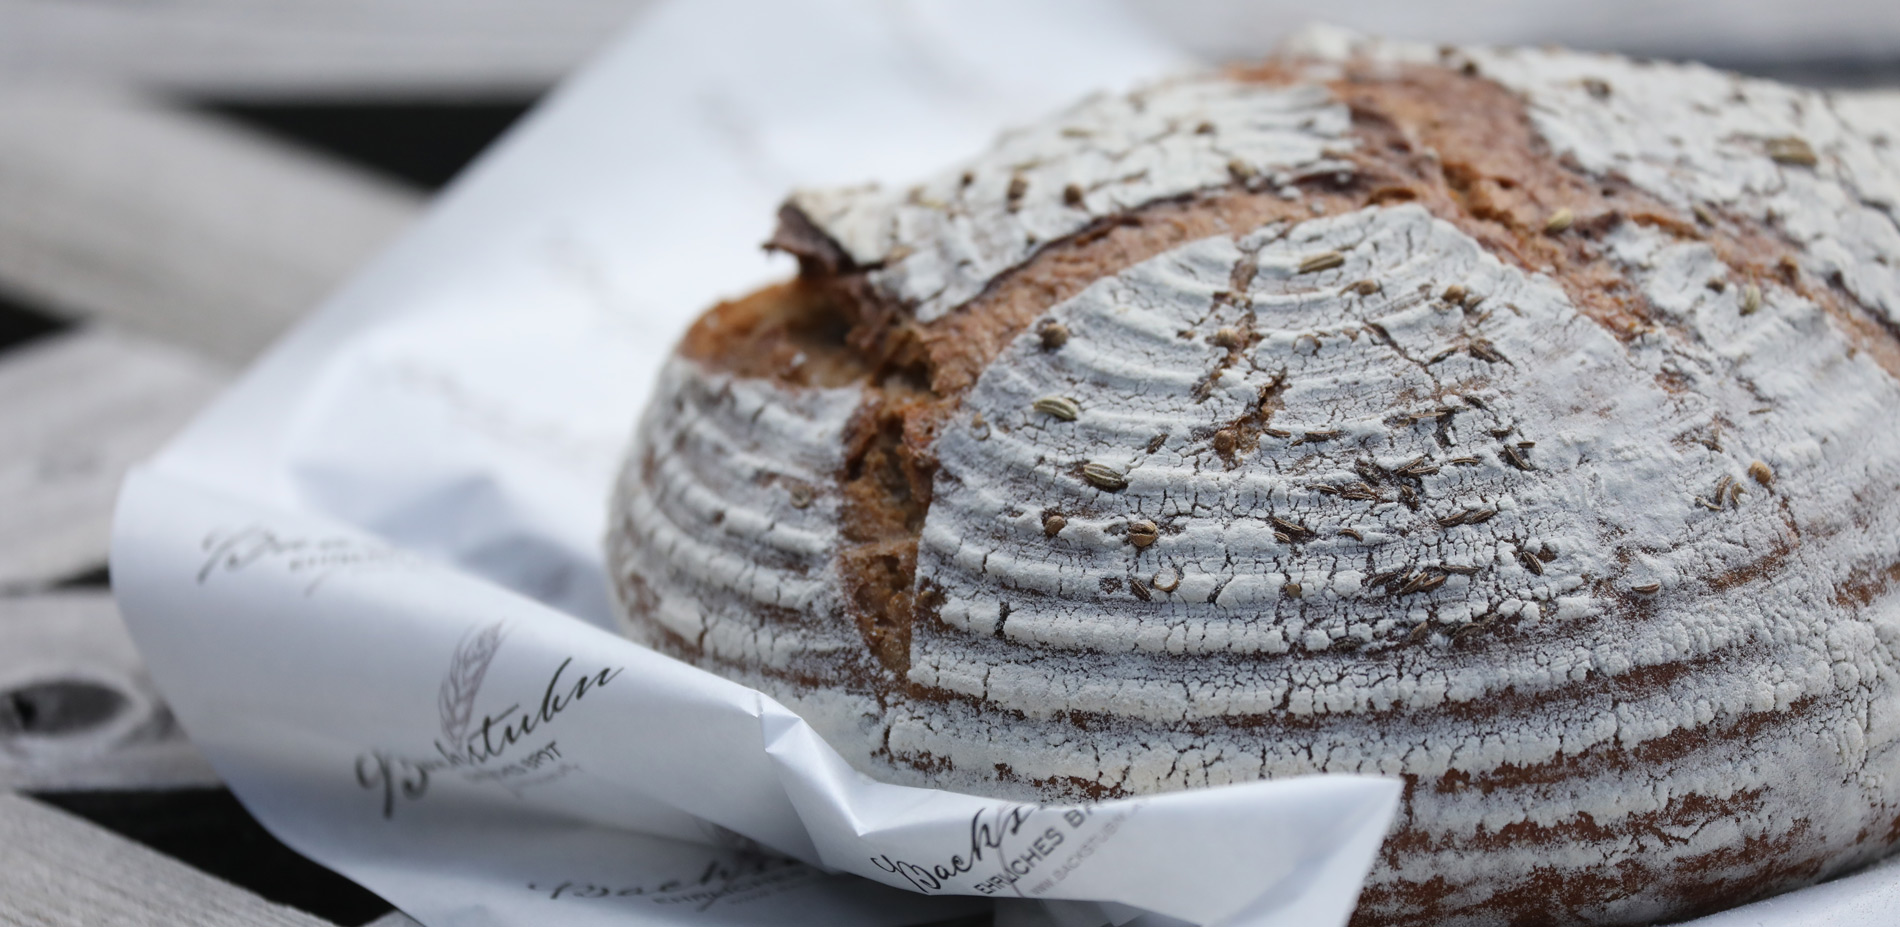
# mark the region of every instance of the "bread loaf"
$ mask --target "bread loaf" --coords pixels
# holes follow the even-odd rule
[[[608,548],[627,633],[667,653],[769,692],[808,718],[857,768],[888,780],[1022,799],[1097,799],[1333,771],[1402,776],[1406,802],[1362,897],[1355,925],[1637,924],[1696,915],[1814,882],[1879,857],[1900,841],[1900,506],[1900,178],[1891,107],[1707,70],[1562,51],[1425,49],[1321,33],[1269,62],[1088,100],[917,186],[797,192],[771,245],[799,257],[798,279],[708,311],[665,370],[618,487]]]

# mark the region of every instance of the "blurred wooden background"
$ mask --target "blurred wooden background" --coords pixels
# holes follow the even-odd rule
[[[429,197],[561,77],[637,17],[649,0],[84,0],[0,0],[0,925],[399,924],[383,902],[275,844],[238,806],[187,742],[142,671],[110,598],[104,560],[111,507],[123,470],[158,447],[251,358],[413,219]],[[1381,0],[1324,6],[1325,18],[1356,28],[1436,41],[1568,44],[1682,58],[1823,87],[1900,87],[1900,4],[1889,0],[1695,0],[1666,4],[1620,0],[1573,4]],[[1136,16],[1210,60],[1254,56],[1313,15],[1310,4],[1278,0],[1131,0]]]

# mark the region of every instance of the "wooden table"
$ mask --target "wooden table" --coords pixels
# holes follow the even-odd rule
[[[104,559],[114,494],[126,467],[153,452],[254,355],[413,219],[429,191],[393,177],[416,163],[388,149],[353,162],[322,150],[417,119],[503,122],[638,12],[644,0],[278,0],[270,5],[184,0],[162,4],[82,4],[59,0],[0,0],[0,925],[390,925],[408,922],[377,899],[278,846],[241,811],[186,739],[143,671],[111,600]],[[1550,40],[1701,56],[1788,79],[1900,86],[1900,5],[1869,0],[1806,0],[1739,16],[1708,0],[1670,6],[1667,16],[1636,0],[1569,5],[1531,21],[1488,0],[1462,0],[1423,19],[1412,2],[1378,0],[1330,15],[1414,35],[1456,27],[1445,39],[1509,42]],[[1295,1],[1136,0],[1137,9],[1193,47],[1218,56],[1267,47],[1275,31],[1306,16]],[[258,129],[329,124],[301,143]],[[469,157],[488,133],[478,129],[450,160]]]
[[[186,739],[143,671],[111,599],[105,567],[111,508],[125,468],[155,451],[252,357],[411,221],[429,193],[389,172],[412,163],[355,164],[259,127],[312,123],[312,113],[371,127],[396,115],[435,126],[506,121],[598,41],[600,28],[627,16],[627,3],[571,3],[570,32],[539,36],[523,25],[534,5],[499,5],[456,41],[409,31],[411,45],[430,37],[439,47],[408,57],[361,3],[357,48],[323,34],[295,34],[319,15],[318,4],[278,4],[280,19],[230,25],[240,34],[220,55],[184,40],[179,61],[208,70],[181,84],[176,74],[142,71],[136,45],[157,35],[194,36],[240,15],[213,3],[170,4],[156,19],[149,8],[0,1],[0,925],[283,925],[287,927],[410,923],[378,898],[284,849],[243,812]],[[489,72],[451,71],[435,86],[351,65],[366,54],[426,61],[490,57]],[[348,4],[336,4],[333,31],[350,19]],[[263,58],[305,69],[270,72]],[[447,155],[465,160],[483,138]]]

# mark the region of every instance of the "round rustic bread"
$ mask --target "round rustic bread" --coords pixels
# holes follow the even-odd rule
[[[618,487],[608,551],[628,633],[664,652],[767,691],[801,713],[860,770],[887,780],[1029,799],[1097,799],[1318,772],[1402,776],[1406,799],[1353,923],[1427,925],[1630,924],[1695,915],[1813,882],[1880,856],[1900,840],[1900,597],[1900,235],[1892,102],[1802,90],[1710,70],[1556,51],[1427,49],[1322,36],[1265,64],[1092,99],[912,188],[799,192],[785,205],[773,246],[799,257],[799,279],[708,311],[667,367]]]

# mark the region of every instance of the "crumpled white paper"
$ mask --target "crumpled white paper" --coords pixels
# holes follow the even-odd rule
[[[612,475],[663,355],[699,309],[790,271],[758,250],[791,186],[918,175],[1076,97],[1184,66],[1171,51],[1086,0],[963,3],[820,0],[768,5],[732,1],[664,4],[473,170],[402,243],[365,271],[124,488],[112,567],[124,610],[152,671],[195,741],[246,805],[284,841],[378,892],[426,924],[908,924],[998,909],[1016,923],[1342,924],[1391,818],[1399,788],[1394,781],[1340,776],[1265,783],[1081,807],[1043,807],[874,783],[851,770],[800,720],[762,694],[652,653],[612,633],[600,547]]]
[[[153,674],[194,739],[245,805],[283,841],[374,890],[426,925],[757,924],[900,925],[994,911],[996,924],[1343,924],[1397,804],[1396,780],[1332,776],[1234,786],[1087,806],[1036,806],[875,783],[851,770],[796,717],[764,695],[655,654],[614,635],[599,550],[612,472],[664,354],[698,310],[791,270],[757,250],[791,186],[913,177],[982,146],[999,126],[1026,121],[1083,95],[1191,65],[1106,7],[1086,0],[680,1],[662,5],[472,169],[414,230],[289,337],[162,454],[127,480],[117,520],[111,569],[124,613]]]

